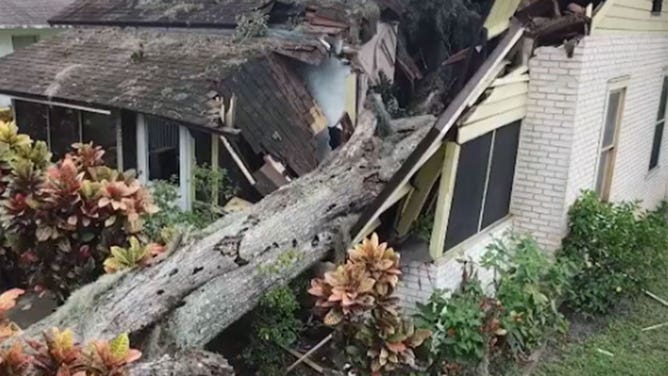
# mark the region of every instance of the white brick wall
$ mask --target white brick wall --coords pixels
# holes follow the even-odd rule
[[[594,189],[599,145],[609,80],[629,75],[627,92],[619,138],[618,150],[611,191],[611,200],[642,200],[645,207],[652,208],[665,198],[668,179],[668,136],[664,136],[660,168],[649,174],[648,168],[664,68],[668,66],[668,35],[656,33],[625,34],[586,36],[577,47],[573,58],[568,58],[562,47],[545,47],[538,49],[530,62],[531,74],[528,114],[523,122],[514,195],[511,209],[516,218],[516,228],[520,231],[531,232],[546,248],[557,249],[567,229],[567,211],[583,189]]]
[[[583,59],[575,122],[576,137],[573,146],[571,170],[567,190],[566,205],[572,204],[582,189],[591,189],[595,184],[599,145],[604,119],[604,112],[609,80],[624,76],[629,76],[618,143],[618,149],[611,190],[611,199],[616,201],[625,200],[642,200],[644,207],[653,208],[665,197],[668,178],[668,130],[664,133],[661,157],[658,169],[649,173],[648,168],[663,79],[668,62],[668,35],[656,33],[639,33],[635,34],[588,36],[582,43]]]
[[[401,300],[402,307],[409,312],[413,312],[416,302],[425,303],[435,289],[454,291],[460,285],[462,273],[462,264],[457,260],[465,260],[477,263],[486,252],[488,245],[496,239],[502,239],[512,228],[512,218],[510,217],[500,223],[491,227],[482,233],[468,240],[446,253],[443,258],[435,262],[410,262],[402,265],[402,275],[397,293]],[[491,291],[493,275],[489,270],[478,267],[478,275],[485,289]]]
[[[579,73],[582,66],[582,49],[577,49],[573,57],[569,59],[563,47],[543,47],[535,50],[535,57],[530,60],[530,79],[527,115],[522,124],[511,210],[515,217],[516,231],[531,233],[541,245],[550,249],[558,248],[561,240],[565,221],[565,199],[575,132],[573,126],[576,114],[578,89],[580,85]]]

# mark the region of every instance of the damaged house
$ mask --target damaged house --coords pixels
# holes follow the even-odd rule
[[[176,179],[184,210],[197,198],[192,179],[194,166],[224,167],[245,200],[253,201],[311,170],[352,133],[362,95],[383,74],[393,78],[397,46],[396,12],[367,0],[343,7],[338,1],[316,2],[260,0],[182,1],[177,4],[161,0],[137,1],[77,0],[49,21],[71,29],[0,59],[0,93],[11,97],[17,126],[34,139],[46,141],[55,157],[62,157],[74,142],[92,142],[105,148],[107,164],[123,169],[135,169],[142,181]],[[237,24],[241,17],[255,17],[260,24],[260,36],[242,36]]]
[[[516,0],[494,2],[485,22],[478,45],[448,59],[444,64],[458,64],[460,72],[476,72],[464,77],[465,84],[438,119],[430,132],[355,226],[353,236],[358,240],[376,230],[392,241],[402,254],[403,274],[400,291],[403,301],[409,306],[428,299],[434,289],[456,289],[461,277],[461,260],[477,262],[494,240],[502,238],[511,231],[531,234],[549,251],[556,251],[567,232],[567,211],[583,189],[595,190],[605,200],[641,201],[646,208],[653,208],[668,197],[668,155],[665,131],[668,97],[668,0],[623,0],[589,1]],[[483,281],[491,281],[492,273],[482,270],[479,275]]]

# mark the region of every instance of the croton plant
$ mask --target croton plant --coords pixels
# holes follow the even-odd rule
[[[16,299],[25,292],[16,288],[0,294],[0,375],[5,376],[126,376],[127,366],[141,357],[141,352],[130,348],[128,334],[123,334],[110,341],[95,341],[84,347],[80,346],[74,339],[74,333],[70,330],[61,330],[54,328],[44,333],[42,341],[34,340],[28,340],[22,341],[13,337],[20,329],[5,317],[6,313],[16,305]],[[6,341],[11,346],[4,346]]]
[[[149,191],[141,185],[132,172],[124,173],[105,166],[103,160],[104,151],[100,147],[89,144],[74,144],[71,152],[55,163],[50,162],[51,156],[44,142],[31,140],[27,135],[19,134],[15,124],[0,122],[0,207],[2,218],[0,233],[0,273],[13,279],[13,285],[38,286],[52,290],[64,298],[75,288],[96,278],[103,270],[103,263],[110,255],[110,247],[126,247],[131,236],[141,236],[143,219],[158,210],[153,203]]]
[[[334,271],[326,273],[323,278],[318,278],[311,281],[310,294],[316,297],[316,310],[323,315],[325,324],[336,329],[341,335],[347,354],[352,361],[359,366],[361,372],[367,372],[375,376],[416,367],[414,350],[430,337],[430,330],[416,329],[411,321],[400,314],[397,299],[394,295],[401,273],[399,267],[399,254],[380,241],[375,232],[372,236],[348,251],[348,260]]]

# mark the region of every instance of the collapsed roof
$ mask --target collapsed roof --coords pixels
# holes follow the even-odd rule
[[[175,120],[219,133],[225,132],[211,101],[219,96],[229,100],[233,94],[237,100],[235,125],[256,153],[269,153],[282,160],[297,174],[308,172],[317,165],[312,138],[312,128],[321,115],[317,105],[287,61],[286,56],[312,64],[319,64],[327,55],[326,49],[317,39],[287,32],[275,32],[264,38],[255,38],[236,44],[228,33],[211,31],[117,28],[87,28],[70,30],[16,52],[0,60],[0,92],[11,96],[44,99],[108,109],[125,109]]]

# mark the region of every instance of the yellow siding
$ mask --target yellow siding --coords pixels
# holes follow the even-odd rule
[[[658,15],[652,14],[652,0],[608,0],[594,16],[592,33],[629,32],[664,32],[668,31],[668,0],[663,0],[662,14]]]
[[[510,19],[515,12],[521,0],[496,0],[493,5],[489,15],[486,20],[484,25],[488,32],[488,37],[492,38],[504,32],[509,27]]]
[[[486,98],[481,102],[475,105],[463,119],[459,126],[458,142],[461,143],[467,142],[504,125],[523,118],[526,114],[529,84],[528,83],[528,74],[524,73],[524,69],[520,68],[503,77],[496,79],[491,87],[488,89]]]

